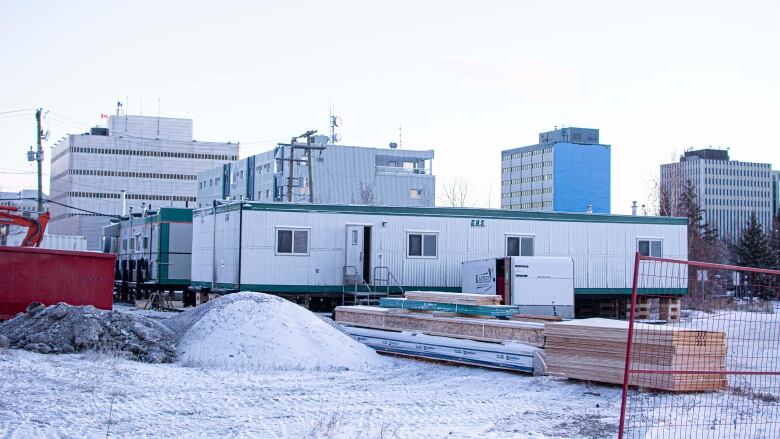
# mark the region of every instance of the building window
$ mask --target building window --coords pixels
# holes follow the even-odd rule
[[[308,255],[309,251],[308,230],[294,229],[277,229],[277,238],[276,253],[282,255]]]
[[[410,198],[413,199],[418,199],[422,197],[423,191],[424,190],[418,189],[410,189]]]
[[[658,239],[637,239],[637,251],[643,256],[662,257],[662,240]]]
[[[507,236],[506,241],[506,256],[534,256],[534,237],[526,236]]]
[[[437,258],[437,233],[410,233],[408,236],[408,243],[407,256],[417,258]]]

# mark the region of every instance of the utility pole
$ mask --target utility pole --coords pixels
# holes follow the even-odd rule
[[[294,154],[296,137],[291,138],[290,147],[289,169],[288,190],[288,202],[292,202],[293,183],[294,173]]]
[[[309,196],[310,203],[314,203],[314,197],[312,169],[312,163],[311,134],[306,137],[307,144],[308,162],[307,164],[308,168],[308,187],[310,198]]]
[[[287,197],[288,202],[292,202],[292,198],[294,183],[294,166],[295,162],[307,162],[308,166],[310,202],[313,202],[312,163],[311,150],[323,150],[327,148],[322,145],[315,146],[311,143],[312,141],[311,136],[317,132],[316,130],[310,130],[303,134],[292,138],[290,144],[276,144],[282,148],[282,152],[284,147],[289,146],[290,148],[290,155],[288,160],[289,164],[288,190]],[[307,151],[307,159],[295,159],[294,152],[297,149],[303,149]],[[297,139],[306,137],[306,144],[296,143]],[[285,157],[283,153],[281,157]]]
[[[37,204],[37,210],[39,214],[43,212],[42,180],[42,163],[43,159],[42,140],[42,129],[41,125],[42,109],[38,108],[35,113],[37,129],[37,151],[36,155],[37,167],[37,187],[38,191]]]

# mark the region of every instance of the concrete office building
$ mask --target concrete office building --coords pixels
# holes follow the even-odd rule
[[[670,203],[676,203],[685,182],[689,180],[695,188],[699,202],[704,212],[704,221],[716,228],[722,236],[733,242],[739,239],[742,231],[752,212],[756,212],[758,220],[766,232],[770,230],[772,218],[772,176],[771,165],[767,163],[755,163],[730,160],[728,150],[709,149],[689,150],[682,155],[679,162],[661,165],[661,189],[670,195]]]
[[[599,129],[567,127],[539,134],[539,143],[534,145],[510,149],[502,151],[501,196],[501,209],[543,211],[610,213],[611,193],[611,145],[599,144]]]
[[[195,141],[193,137],[193,121],[189,119],[119,115],[108,117],[108,128],[94,128],[88,133],[66,136],[54,146],[51,162],[51,200],[84,210],[70,209],[51,203],[52,219],[49,226],[51,233],[86,236],[90,250],[98,250],[102,227],[108,224],[108,218],[101,215],[119,215],[123,208],[122,190],[126,192],[126,206],[139,213],[144,206],[194,207],[197,188],[197,172],[237,160],[239,144],[233,143]]]
[[[433,150],[405,150],[394,148],[374,148],[328,144],[326,136],[314,136],[314,145],[325,149],[312,150],[312,184],[310,184],[306,153],[296,147],[293,165],[292,198],[288,197],[290,182],[289,146],[283,146],[199,173],[198,178],[197,207],[211,206],[213,200],[240,199],[269,202],[309,202],[312,189],[315,203],[358,204],[402,206],[433,206],[435,199],[435,177],[432,173],[432,162],[434,155]]]

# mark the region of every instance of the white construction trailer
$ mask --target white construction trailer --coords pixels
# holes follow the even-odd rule
[[[245,202],[236,201],[195,210],[193,214],[192,285],[201,289],[229,291],[249,290],[283,295],[310,303],[308,299],[317,298],[313,304],[327,302],[328,307],[341,301],[343,293],[354,291],[392,292],[415,290],[461,292],[461,267],[463,262],[507,256],[563,256],[572,258],[574,266],[574,287],[577,298],[626,297],[630,295],[635,251],[639,250],[653,255],[687,260],[687,219],[681,218],[568,213],[530,212],[490,209],[428,207],[389,207],[381,206]]]

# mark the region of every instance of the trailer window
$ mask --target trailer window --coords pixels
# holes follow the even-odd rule
[[[408,246],[407,253],[408,257],[422,257],[433,258],[437,257],[437,235],[432,233],[431,234],[421,233],[410,233],[408,236]]]
[[[643,256],[662,257],[662,240],[658,239],[639,239],[637,242],[637,251]]]
[[[300,255],[304,255],[308,254],[308,230],[286,229],[277,229],[277,254]]]
[[[506,243],[506,256],[534,256],[534,237],[508,236]]]

